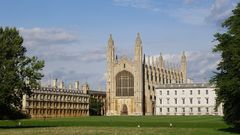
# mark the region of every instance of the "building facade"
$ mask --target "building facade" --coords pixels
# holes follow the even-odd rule
[[[135,43],[134,54],[134,58],[132,59],[122,55],[119,59],[115,54],[115,47],[113,39],[111,34],[108,41],[107,54],[107,64],[106,97],[106,115],[153,115],[155,111],[155,85],[176,83],[179,84],[187,82],[187,63],[185,54],[183,53],[180,66],[176,66],[176,64],[166,64],[161,54],[158,58],[152,57],[147,57],[147,58],[143,55],[142,42],[141,38],[138,32]]]
[[[223,115],[222,108],[221,104],[216,110],[215,107],[216,103],[215,101],[216,95],[214,89],[216,88],[212,85],[204,83],[195,84],[197,83],[193,84],[169,84],[161,85],[157,86],[155,90],[156,100],[156,108],[155,115]]]
[[[84,116],[88,116],[89,114],[89,95],[85,93],[83,93],[83,90],[80,90],[79,86],[79,82],[75,82],[75,89],[68,89],[64,88],[64,84],[65,83],[61,82],[59,87],[57,87],[57,82],[58,81],[54,80],[53,85],[53,87],[43,87],[35,89],[32,89],[32,94],[30,97],[26,95],[23,96],[22,107],[22,111],[28,114],[33,118],[41,118],[62,117],[71,117]],[[86,89],[85,85],[84,87],[83,85],[83,89]]]

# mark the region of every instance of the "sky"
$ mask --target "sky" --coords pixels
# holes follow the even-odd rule
[[[32,56],[36,56],[40,59],[45,61],[45,66],[43,70],[44,77],[41,82],[44,85],[49,85],[52,79],[56,78],[60,81],[64,81],[66,86],[73,83],[78,80],[82,84],[86,82],[90,84],[91,89],[105,88],[106,58],[106,52],[107,42],[110,34],[112,33],[116,49],[118,55],[126,55],[132,58],[134,51],[135,38],[138,32],[141,34],[143,44],[143,51],[146,56],[156,56],[162,53],[165,60],[170,62],[179,63],[182,52],[185,51],[188,61],[188,78],[190,78],[195,82],[207,82],[216,70],[217,65],[220,60],[220,55],[212,52],[212,48],[217,44],[214,40],[214,34],[218,32],[224,32],[224,28],[221,28],[221,24],[227,17],[231,16],[231,12],[240,0],[84,0],[7,0],[1,0],[0,17],[0,26],[4,27],[8,26],[17,28],[24,39],[23,45],[27,48],[27,55]]]

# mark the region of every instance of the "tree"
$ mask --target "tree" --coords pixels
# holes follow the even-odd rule
[[[25,56],[26,48],[22,45],[23,39],[16,28],[7,28],[9,27],[4,28],[0,27],[0,119],[16,119],[21,118],[25,116],[21,111],[22,102],[22,98],[24,94],[31,95],[31,88],[39,86],[39,80],[44,76],[40,72],[44,66],[44,61],[39,60],[35,57],[29,57]]]
[[[92,116],[97,116],[95,115],[100,116],[101,114],[101,109],[103,105],[103,103],[99,100],[95,98],[91,97],[90,96],[89,110],[89,115]]]
[[[232,125],[237,128],[239,128],[240,126],[240,2],[232,12],[233,14],[228,19],[227,18],[221,26],[227,30],[223,33],[216,33],[215,36],[215,40],[219,43],[213,48],[213,52],[216,52],[221,54],[221,60],[219,64],[218,63],[217,71],[213,77],[212,76],[211,82],[216,84],[216,91],[217,97],[216,102],[217,100],[217,106],[219,106],[222,102],[223,106],[224,119],[226,123]]]

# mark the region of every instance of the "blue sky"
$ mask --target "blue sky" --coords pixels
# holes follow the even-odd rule
[[[222,32],[223,30],[220,26],[224,19],[231,15],[231,11],[239,0],[84,0],[39,0],[1,0],[0,17],[0,26],[13,26],[17,27],[24,38],[24,44],[28,50],[28,55],[35,55],[45,60],[46,64],[43,72],[45,76],[41,82],[46,85],[50,83],[50,79],[57,78],[64,81],[68,84],[78,79],[81,83],[88,81],[93,89],[96,89],[100,84],[104,89],[105,85],[105,76],[106,66],[105,55],[108,37],[112,32],[118,54],[132,56],[133,54],[134,42],[136,37],[136,33],[140,31],[143,42],[143,50],[146,55],[157,56],[161,51],[166,60],[175,62],[179,62],[179,55],[185,50],[188,57],[188,76],[196,82],[202,82],[207,81],[210,77],[220,59],[217,54],[212,54],[211,50],[216,43],[212,42],[214,38],[213,34],[217,32]]]

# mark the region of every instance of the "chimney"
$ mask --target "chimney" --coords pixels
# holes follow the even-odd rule
[[[69,84],[69,90],[72,90],[72,84]]]
[[[79,81],[76,81],[75,84],[75,89],[78,90],[79,90]]]
[[[57,79],[54,79],[53,82],[52,86],[53,85],[52,87],[54,88],[57,88]]]
[[[59,87],[60,89],[64,89],[64,83],[65,82],[61,81]]]
[[[83,83],[82,89],[84,94],[88,94],[88,92],[90,89],[88,84],[86,82],[84,85]]]

